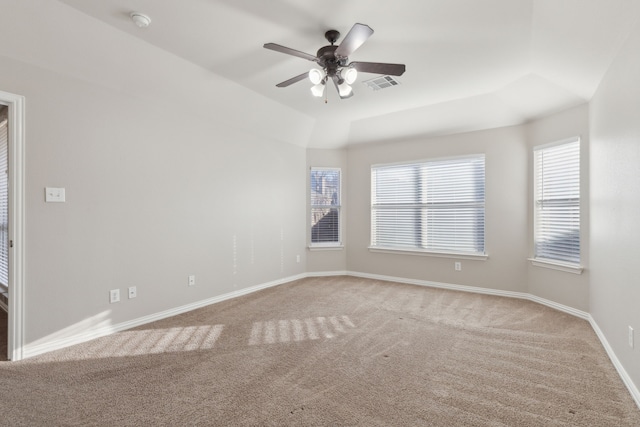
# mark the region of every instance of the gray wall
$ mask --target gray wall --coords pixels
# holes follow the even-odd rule
[[[311,272],[332,271],[348,271],[528,293],[584,311],[589,309],[589,106],[585,104],[535,121],[526,125],[433,138],[427,137],[373,144],[351,146],[346,152],[347,158],[343,158],[344,150],[307,150],[307,166],[342,166],[349,210],[344,227],[347,232],[346,258],[337,253],[309,253],[307,270]],[[426,256],[370,252],[367,248],[370,241],[370,168],[372,164],[398,162],[469,154],[486,153],[487,202],[486,249],[489,256],[487,260],[462,260],[463,272],[455,272],[453,266],[455,259]],[[533,256],[533,186],[532,177],[533,147],[572,137],[581,136],[582,181],[581,188],[582,206],[581,254],[584,271],[579,275],[531,265],[526,259]]]
[[[533,238],[533,162],[532,151],[535,146],[551,143],[576,136],[581,137],[581,263],[584,269],[580,275],[532,265],[528,264],[527,273],[528,292],[534,295],[588,312],[589,308],[589,277],[590,273],[589,262],[589,115],[588,104],[583,105],[536,121],[526,126],[529,149],[528,180],[527,188],[528,192],[528,219],[529,257],[533,256],[534,243]]]
[[[113,325],[260,284],[304,273],[304,262],[296,263],[296,254],[304,257],[306,242],[303,232],[306,226],[305,149],[291,141],[311,134],[313,121],[268,100],[56,2],[41,2],[41,7],[16,2],[9,17],[0,13],[0,33],[6,42],[0,48],[0,90],[26,96],[26,229],[25,336],[27,346],[61,340],[102,326]],[[66,187],[66,203],[44,203],[44,187]],[[104,61],[104,73],[84,73],[91,61]],[[109,289],[120,288],[122,302],[109,305]],[[138,297],[128,301],[126,287],[136,285]],[[55,54],[40,54],[43,45],[50,45]],[[196,286],[187,287],[187,276],[196,275]],[[309,124],[299,128],[283,126],[287,122]],[[94,49],[88,49],[83,40],[95,41]],[[264,111],[255,115],[254,108]]]
[[[640,82],[638,78],[640,74],[640,24],[636,23],[634,31],[609,69],[590,105],[591,146],[590,180],[591,192],[590,208],[591,222],[591,287],[590,312],[606,336],[617,356],[636,385],[640,386],[640,279],[635,265],[638,261],[640,234]],[[628,325],[635,329],[635,348],[630,348],[627,343]]]
[[[527,169],[528,155],[525,129],[520,126],[468,133],[435,138],[418,138],[410,140],[400,140],[382,144],[351,146],[348,150],[348,171],[346,183],[348,189],[349,201],[347,262],[349,270],[357,272],[521,292],[526,292],[527,250]],[[485,249],[489,257],[485,260],[462,260],[462,271],[454,272],[454,259],[419,255],[404,255],[370,252],[368,248],[370,241],[370,169],[373,164],[398,162],[473,154],[484,153],[486,157],[486,214]]]

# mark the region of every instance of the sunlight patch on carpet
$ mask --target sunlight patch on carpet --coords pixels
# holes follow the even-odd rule
[[[294,319],[263,321],[254,322],[251,330],[248,344],[251,346],[262,344],[269,344],[295,342],[310,340],[327,339],[331,339],[341,334],[347,333],[348,329],[356,327],[348,316],[344,315],[342,316],[320,317],[302,319]]]
[[[90,343],[84,352],[85,357],[100,358],[127,356],[135,356],[175,352],[182,352],[212,349],[222,333],[225,325],[202,325],[198,326],[179,327],[156,329],[147,329],[123,331],[113,336],[114,341],[98,339]]]

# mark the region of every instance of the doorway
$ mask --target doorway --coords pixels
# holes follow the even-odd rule
[[[0,308],[3,300],[7,313],[6,356],[8,360],[21,360],[24,356],[24,285],[23,281],[24,249],[24,132],[25,124],[24,97],[6,92],[0,91]]]
[[[0,308],[8,312],[8,290],[9,280],[8,276],[9,264],[8,211],[8,107],[5,105],[0,105]]]

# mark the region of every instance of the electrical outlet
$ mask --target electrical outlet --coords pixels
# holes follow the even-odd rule
[[[461,271],[462,269],[462,267],[461,262],[456,262],[455,261],[454,266],[455,271]]]
[[[129,299],[136,298],[137,296],[137,290],[136,286],[132,286],[128,288],[128,297]]]
[[[194,286],[195,284],[195,275],[189,275],[188,278],[188,285],[190,286]]]
[[[300,263],[300,255],[296,255],[296,262],[299,263]]]
[[[110,290],[110,303],[116,303],[120,301],[120,296],[119,289],[112,289],[114,290]]]
[[[630,326],[628,326],[628,342],[630,347],[633,348],[634,348],[634,329]]]

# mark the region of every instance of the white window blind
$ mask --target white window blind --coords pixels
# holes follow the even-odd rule
[[[537,147],[534,151],[535,232],[534,230],[535,252],[535,258],[576,264],[580,263],[580,139],[575,138],[570,141],[554,145]]]
[[[371,247],[381,249],[415,250],[419,251],[484,255],[485,185],[485,155],[476,155],[470,157],[429,161],[411,164],[372,166]]]
[[[311,209],[311,246],[339,246],[341,243],[340,219],[341,211],[341,170],[336,168],[311,168],[310,179]]]
[[[8,133],[7,112],[8,110],[6,106],[0,106],[0,284],[8,287],[9,273],[9,252],[8,217]]]

